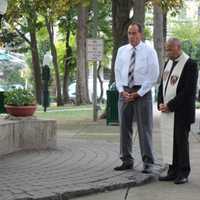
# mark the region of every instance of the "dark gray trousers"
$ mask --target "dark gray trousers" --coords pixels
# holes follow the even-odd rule
[[[136,121],[137,125],[138,132],[139,138],[140,150],[142,158],[144,164],[152,164],[154,163],[154,159],[152,151],[152,134],[153,122],[152,101],[152,97],[151,92],[148,92],[147,94],[133,102],[126,103],[121,95],[119,98],[118,107],[119,112],[120,130],[120,157],[123,162],[127,164],[129,164],[133,163],[132,150],[133,120]]]

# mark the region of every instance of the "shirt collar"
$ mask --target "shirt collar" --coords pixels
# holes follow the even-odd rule
[[[141,40],[140,42],[135,48],[137,50],[141,49],[144,44]],[[130,43],[128,45],[128,49],[131,50],[134,48]]]

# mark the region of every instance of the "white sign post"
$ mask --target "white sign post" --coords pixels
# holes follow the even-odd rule
[[[86,45],[87,49],[87,60],[90,61],[101,61],[103,58],[103,40],[101,39],[97,39],[89,38],[91,39],[87,39]]]
[[[87,60],[93,62],[93,120],[96,121],[97,121],[98,112],[97,107],[97,62],[102,60],[103,56],[103,41],[102,39],[90,38],[91,39],[87,39],[86,43],[87,55]],[[96,10],[96,1],[94,1],[94,5],[95,9],[93,10]],[[95,32],[94,36],[96,36],[96,31],[93,32]],[[95,19],[94,21],[96,21]]]

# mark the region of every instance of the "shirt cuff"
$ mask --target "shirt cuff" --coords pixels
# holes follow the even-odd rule
[[[144,96],[145,93],[144,92],[142,89],[140,89],[136,92],[140,95],[139,96],[143,97],[141,96]]]
[[[123,87],[119,87],[117,88],[119,93],[123,92],[124,91]]]

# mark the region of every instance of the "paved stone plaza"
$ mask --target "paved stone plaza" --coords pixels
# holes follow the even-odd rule
[[[138,145],[134,145],[135,167],[135,171],[117,172],[112,168],[120,163],[119,158],[119,144],[114,140],[108,140],[109,134],[119,138],[118,127],[107,127],[104,120],[96,123],[91,122],[85,125],[78,130],[72,131],[58,129],[58,135],[57,148],[45,151],[24,151],[7,155],[0,158],[0,200],[66,200],[75,197],[123,188],[129,188],[129,186],[137,186],[156,181],[158,174],[161,169],[159,155],[156,155],[156,163],[154,169],[154,174],[146,175],[141,173],[142,165]],[[199,167],[199,156],[200,150],[199,145],[200,139],[197,133],[193,133],[191,137],[192,167],[192,173],[200,178]],[[157,118],[155,120],[154,137],[155,151],[159,153],[159,136]],[[99,136],[95,139],[88,136],[90,133],[93,134],[97,130]],[[113,199],[125,199],[118,196],[113,195]],[[137,136],[133,143],[138,144]],[[101,132],[104,138],[99,139]],[[84,199],[88,197],[80,197]]]
[[[148,182],[154,179],[155,175],[147,175],[143,174],[138,171],[116,172],[113,169],[114,166],[120,164],[118,157],[118,145],[102,141],[92,141],[73,139],[61,136],[58,140],[58,148],[54,150],[44,151],[32,151],[15,153],[3,157],[0,161],[0,200],[27,199],[47,199],[43,197],[51,197],[51,199],[60,199],[57,197],[61,196],[64,198],[78,196],[92,193],[138,185]],[[137,159],[135,165],[138,170],[141,168],[139,159]],[[135,176],[130,181],[129,176]],[[138,151],[136,158],[139,158]]]

